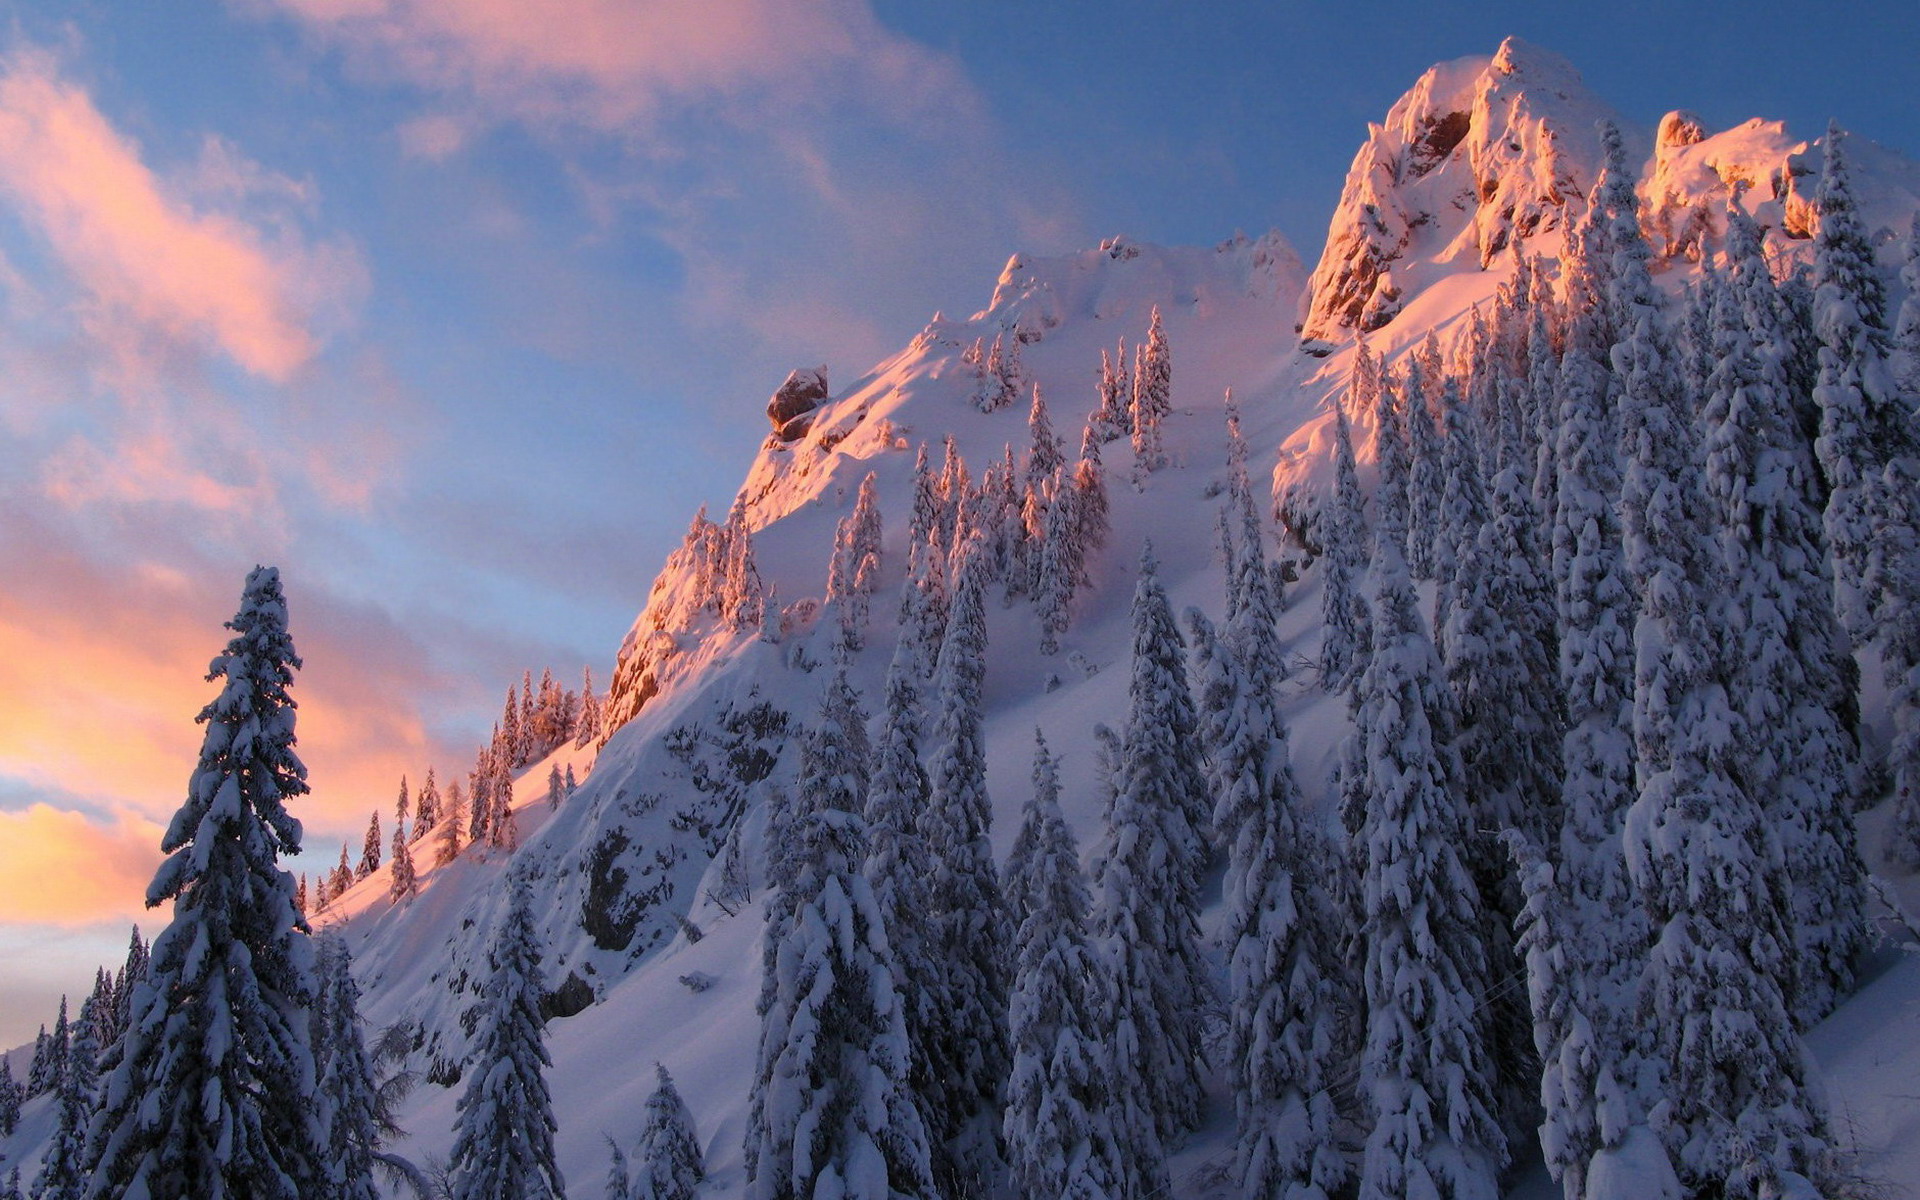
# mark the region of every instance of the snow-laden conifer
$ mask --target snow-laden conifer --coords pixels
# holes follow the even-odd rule
[[[1083,431],[1080,455],[1073,468],[1072,481],[1075,494],[1076,541],[1082,574],[1075,586],[1089,582],[1088,561],[1106,543],[1110,530],[1109,504],[1099,439],[1090,421]]]
[[[1728,252],[1734,271],[1731,287],[1718,289],[1710,329],[1712,368],[1702,414],[1707,437],[1706,480],[1727,588],[1726,624],[1733,671],[1731,698],[1745,724],[1739,756],[1750,791],[1782,845],[1786,878],[1792,880],[1790,921],[1797,960],[1787,978],[1796,1019],[1804,1026],[1825,1016],[1851,986],[1855,962],[1867,943],[1864,872],[1851,815],[1850,785],[1857,771],[1857,745],[1842,714],[1852,700],[1846,637],[1835,617],[1820,514],[1808,503],[1815,463],[1790,401],[1771,281],[1752,220],[1736,207],[1729,211]]]
[[[417,793],[415,807],[415,817],[412,829],[411,839],[417,842],[436,827],[440,819],[442,802],[434,768],[429,766],[426,779]]]
[[[79,1200],[87,1193],[86,1144],[88,1122],[93,1114],[95,1101],[95,1057],[98,1051],[91,1011],[91,998],[82,1008],[80,1017],[69,1029],[66,1000],[63,995],[53,1038],[68,1047],[55,1069],[52,1089],[57,1113],[56,1126],[43,1151],[40,1166],[30,1191],[34,1200]]]
[[[1132,386],[1130,372],[1130,359],[1126,342],[1123,336],[1112,355],[1103,348],[1098,383],[1099,404],[1088,425],[1100,441],[1105,442],[1131,434],[1132,427],[1131,408]]]
[[[1561,1185],[1566,1200],[1680,1200],[1684,1195],[1664,1147],[1648,1128],[1627,1081],[1634,1062],[1620,1008],[1602,993],[1611,985],[1595,956],[1590,926],[1614,917],[1608,910],[1582,915],[1545,853],[1516,829],[1502,835],[1518,866],[1518,886],[1523,898],[1515,943],[1524,960],[1536,1048],[1541,1058],[1539,1139],[1548,1171]],[[1608,852],[1620,858],[1617,838]],[[1575,870],[1591,870],[1570,859]],[[1624,881],[1624,866],[1614,872]]]
[[[382,840],[380,830],[378,810],[370,815],[370,822],[363,843],[362,855],[355,873],[358,878],[364,878],[374,873],[380,868],[382,859]]]
[[[1616,288],[1624,336],[1612,355],[1621,376],[1621,429],[1626,466],[1621,507],[1628,572],[1642,601],[1635,628],[1634,733],[1639,794],[1628,814],[1625,834],[1629,875],[1655,931],[1640,1002],[1653,1059],[1664,1071],[1662,1096],[1651,1111],[1686,1185],[1751,1196],[1784,1173],[1821,1176],[1826,1155],[1824,1112],[1807,1083],[1805,1052],[1795,1032],[1781,983],[1793,970],[1787,894],[1778,839],[1742,781],[1741,718],[1728,701],[1733,669],[1723,627],[1726,578],[1707,532],[1693,424],[1672,381],[1671,354],[1650,287],[1636,282],[1631,253],[1616,251]],[[1632,241],[1624,214],[1614,226],[1616,241]]]
[[[1899,403],[1888,335],[1885,291],[1852,192],[1842,130],[1830,122],[1824,142],[1825,164],[1817,197],[1819,224],[1815,239],[1815,291],[1812,316],[1820,344],[1814,397],[1821,418],[1815,450],[1830,489],[1823,522],[1834,568],[1837,608],[1858,645],[1872,636],[1879,607],[1869,560],[1875,540],[1874,491],[1890,455],[1914,452],[1911,408]]]
[[[1059,810],[1057,766],[1037,731],[1032,795],[1024,807],[1020,841],[1031,847],[1009,887],[1027,898],[1013,946],[1014,968],[1009,1004],[1012,1063],[1003,1126],[1011,1178],[1021,1196],[1053,1198],[1123,1197],[1121,1154],[1110,1117],[1113,1100],[1104,1029],[1110,1002],[1108,968],[1087,937],[1088,895],[1072,836]]]
[[[1132,610],[1133,660],[1127,721],[1104,841],[1095,868],[1095,933],[1116,969],[1114,1051],[1116,1095],[1139,1112],[1119,1122],[1122,1145],[1149,1162],[1156,1141],[1170,1142],[1196,1127],[1203,1095],[1200,1019],[1211,988],[1198,943],[1199,884],[1206,857],[1209,802],[1199,760],[1195,707],[1187,684],[1184,647],[1149,547],[1143,551]]]
[[[1382,368],[1371,358],[1362,342],[1354,368],[1354,389],[1357,401],[1371,401],[1368,411],[1374,426],[1374,445],[1377,480],[1374,495],[1374,536],[1389,538],[1402,555],[1409,539],[1410,523],[1408,501],[1411,467],[1404,423],[1403,407],[1393,385],[1382,376]]]
[[[1310,821],[1302,820],[1302,798],[1290,769],[1287,733],[1274,693],[1280,649],[1270,580],[1258,536],[1241,537],[1238,603],[1221,637],[1211,638],[1199,613],[1192,614],[1199,651],[1205,741],[1209,748],[1216,827],[1227,851],[1222,938],[1228,961],[1229,1040],[1226,1061],[1237,1113],[1237,1164],[1243,1196],[1253,1200],[1321,1200],[1339,1191],[1349,1172],[1336,1140],[1333,1090],[1344,1050],[1339,1014],[1348,1002],[1336,910],[1324,884],[1327,849]]]
[[[989,837],[992,806],[986,788],[982,687],[986,663],[986,629],[981,592],[981,548],[976,540],[965,551],[936,668],[937,720],[929,769],[930,795],[918,823],[934,867],[927,896],[931,951],[942,972],[934,991],[939,998],[928,1048],[929,1077],[942,1092],[929,1107],[943,1189],[949,1192],[987,1187],[999,1172],[998,1118],[1008,1065],[1006,1037],[1007,951],[1011,935]]]
[[[1166,465],[1162,427],[1171,410],[1171,356],[1158,305],[1151,312],[1147,341],[1139,348],[1132,381],[1131,430],[1135,455],[1136,484],[1141,476]]]
[[[457,858],[464,844],[462,833],[467,819],[466,804],[460,781],[456,778],[450,784],[446,795],[445,808],[438,826],[439,832],[435,855],[435,865],[445,866]]]
[[[1466,408],[1457,376],[1448,375],[1440,387],[1445,435],[1441,445],[1442,476],[1436,532],[1436,567],[1435,646],[1445,660],[1449,653],[1446,639],[1451,629],[1451,618],[1462,560],[1488,517],[1485,482],[1482,472],[1478,425]]]
[[[1381,536],[1374,552],[1373,656],[1359,684],[1365,744],[1351,760],[1365,765],[1363,929],[1366,1030],[1360,1081],[1371,1119],[1360,1175],[1360,1200],[1400,1200],[1412,1196],[1494,1200],[1507,1146],[1494,1114],[1481,998],[1489,991],[1479,898],[1460,851],[1468,836],[1457,771],[1447,739],[1451,717],[1438,662],[1420,619],[1411,582],[1393,539]]]
[[[1449,527],[1444,510],[1444,493],[1448,485],[1448,469],[1433,408],[1443,381],[1427,377],[1418,355],[1409,361],[1401,390],[1401,408],[1405,429],[1407,465],[1406,476],[1407,564],[1415,580],[1437,579],[1457,530]],[[1439,405],[1450,430],[1460,423],[1448,411],[1460,404],[1457,381]]]
[[[1053,498],[1048,508],[1039,557],[1034,596],[1042,633],[1040,647],[1042,654],[1058,653],[1060,637],[1068,627],[1073,597],[1083,573],[1082,558],[1084,547],[1080,542],[1079,493],[1070,483],[1063,468],[1056,471],[1047,489]]]
[[[419,885],[410,845],[406,837],[404,828],[396,826],[392,847],[390,899],[396,904],[409,900],[418,894]]]
[[[212,661],[208,678],[224,680],[220,695],[199,714],[207,734],[183,804],[162,838],[163,863],[146,893],[149,905],[173,900],[173,921],[153,944],[148,981],[134,990],[129,1027],[108,1060],[102,1103],[89,1130],[90,1196],[108,1197],[141,1188],[154,1199],[242,1194],[263,1199],[300,1196],[321,1180],[320,1127],[308,1102],[315,1079],[304,1008],[312,1000],[311,949],[293,904],[294,879],[277,865],[278,855],[298,853],[302,828],[283,805],[307,791],[304,766],[294,751],[294,704],[287,691],[300,661],[287,630],[287,609],[277,570],[259,566],[249,574],[226,651]]]
[[[22,1099],[21,1089],[13,1074],[10,1060],[0,1055],[0,1137],[11,1136],[19,1121]]]
[[[453,1200],[563,1200],[565,1189],[552,1144],[557,1125],[544,1072],[552,1063],[545,1045],[542,1013],[541,947],[533,922],[529,884],[524,875],[516,871],[510,878],[508,905],[494,936],[473,1056],[466,1069],[467,1087],[458,1101],[454,1143],[449,1155]]]
[[[692,1200],[706,1175],[703,1156],[695,1131],[692,1116],[664,1065],[656,1064],[657,1084],[646,1103],[646,1120],[637,1149],[638,1169],[632,1181],[632,1200]]]
[[[327,1124],[326,1160],[329,1176],[324,1186],[313,1194],[314,1200],[377,1200],[372,1172],[379,1141],[378,1086],[364,1040],[358,1012],[359,989],[351,974],[351,958],[344,943],[335,936],[324,938],[318,957],[319,993],[313,1031],[318,1069],[317,1097]]]
[[[1369,639],[1367,611],[1360,591],[1365,565],[1366,531],[1350,430],[1344,407],[1336,403],[1334,436],[1335,488],[1321,524],[1322,600],[1323,639],[1320,662],[1322,686],[1331,692],[1344,687],[1362,666]]]
[[[810,735],[802,773],[809,782],[776,831],[782,847],[771,872],[779,890],[769,907],[760,1011],[762,1022],[745,1144],[748,1200],[806,1200],[827,1195],[853,1200],[917,1200],[934,1196],[927,1132],[908,1078],[911,1057],[891,950],[876,898],[860,866],[867,853],[865,823],[849,805],[860,804],[866,766],[853,760],[858,710],[847,705],[851,692],[838,677],[828,690],[819,727]]]

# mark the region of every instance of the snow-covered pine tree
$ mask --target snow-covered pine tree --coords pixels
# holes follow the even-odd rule
[[[605,1187],[604,1200],[632,1200],[632,1193],[628,1162],[625,1154],[611,1136],[606,1136],[609,1153],[609,1165]]]
[[[745,494],[737,494],[730,509],[725,528],[727,555],[723,590],[722,617],[735,632],[753,632],[759,629],[763,621],[766,588],[758,571],[753,549],[753,533],[747,522]]]
[[[1407,564],[1416,580],[1437,579],[1459,529],[1447,525],[1444,494],[1451,482],[1433,406],[1437,400],[1450,437],[1461,423],[1452,412],[1462,403],[1456,377],[1447,376],[1451,387],[1442,394],[1442,380],[1425,376],[1420,355],[1410,357],[1401,387],[1401,408],[1405,425],[1407,465],[1405,510],[1407,519]],[[1433,345],[1434,337],[1430,332],[1426,341]],[[1439,356],[1435,347],[1431,357]]]
[[[150,957],[148,946],[136,925],[131,928],[127,955],[115,978],[113,1026],[114,1036],[102,1045],[109,1045],[120,1038],[131,1022],[133,991],[138,984],[148,978]]]
[[[1046,524],[1042,537],[1034,595],[1042,632],[1040,648],[1042,655],[1056,654],[1059,649],[1059,639],[1068,627],[1073,596],[1084,573],[1081,556],[1084,549],[1079,540],[1081,521],[1078,511],[1080,493],[1071,486],[1064,467],[1057,469],[1048,489],[1054,499],[1047,509]]]
[[[1098,389],[1099,404],[1088,424],[1102,443],[1131,435],[1132,429],[1130,359],[1125,338],[1121,336],[1111,358],[1103,347]]]
[[[1893,730],[1888,760],[1895,798],[1893,823],[1888,836],[1888,853],[1897,862],[1910,868],[1920,867],[1920,515],[1914,511],[1920,495],[1920,464],[1905,455],[1888,462],[1877,494],[1883,519],[1880,543],[1890,601],[1884,625],[1882,651]]]
[[[1483,919],[1474,882],[1459,852],[1468,830],[1449,738],[1451,716],[1438,661],[1416,609],[1414,589],[1396,545],[1385,535],[1377,538],[1374,564],[1373,655],[1359,688],[1365,744],[1354,758],[1365,772],[1363,928],[1366,1034],[1359,1081],[1371,1118],[1357,1195],[1363,1200],[1398,1200],[1417,1195],[1469,1200],[1495,1200],[1507,1145],[1494,1115],[1483,1015],[1477,1009],[1489,983],[1482,941]]]
[[[11,1136],[19,1121],[21,1104],[23,1099],[20,1087],[13,1074],[10,1060],[0,1055],[0,1137]]]
[[[1523,903],[1516,927],[1516,946],[1525,963],[1536,1047],[1542,1061],[1540,1142],[1549,1174],[1560,1183],[1566,1200],[1682,1200],[1683,1193],[1664,1147],[1647,1127],[1626,1083],[1633,1061],[1617,1009],[1601,992],[1608,985],[1588,936],[1591,925],[1612,920],[1619,910],[1598,910],[1583,920],[1548,858],[1518,830],[1508,830],[1502,838],[1516,860]],[[1624,864],[1613,872],[1624,881]],[[1610,850],[1619,859],[1617,839]]]
[[[556,810],[565,796],[564,782],[559,763],[551,765],[547,783],[547,800],[550,810]]]
[[[39,1081],[34,1094],[56,1093],[66,1073],[71,1043],[71,1034],[67,997],[63,994],[60,999],[55,1025],[50,1034],[44,1033],[36,1042],[36,1052],[33,1067],[38,1070],[30,1070],[30,1082],[36,1075]]]
[[[379,1139],[378,1086],[365,1044],[358,1012],[359,989],[351,974],[351,955],[337,934],[323,938],[317,957],[320,994],[314,1009],[313,1035],[318,1071],[317,1101],[327,1124],[326,1159],[329,1176],[324,1185],[312,1194],[313,1200],[377,1200],[372,1174]]]
[[[1403,556],[1410,539],[1410,516],[1408,505],[1411,471],[1402,404],[1393,387],[1362,344],[1356,356],[1353,389],[1357,400],[1371,400],[1370,415],[1374,425],[1375,460],[1378,476],[1374,496],[1374,537],[1387,537]]]
[[[1223,890],[1226,915],[1221,937],[1228,963],[1229,1040],[1226,1061],[1237,1113],[1237,1163],[1242,1195],[1250,1200],[1324,1200],[1338,1191],[1349,1174],[1332,1126],[1336,1116],[1333,1088],[1344,1049],[1339,1013],[1348,1005],[1335,907],[1325,888],[1326,848],[1311,822],[1301,820],[1302,798],[1291,771],[1287,735],[1272,686],[1282,677],[1276,608],[1257,527],[1246,529],[1254,510],[1244,508],[1236,605],[1221,638],[1207,638],[1204,618],[1193,612],[1202,677],[1203,737],[1209,749],[1217,830],[1229,853]]]
[[[864,810],[869,842],[863,870],[893,953],[895,986],[900,999],[908,1056],[908,1081],[923,1116],[933,1111],[940,1087],[930,1073],[930,1043],[936,1024],[937,991],[943,974],[930,941],[927,894],[932,872],[926,842],[915,822],[930,798],[930,783],[920,760],[923,662],[926,654],[919,629],[910,621],[902,624],[885,685],[879,739],[874,745]]]
[[[1201,956],[1198,931],[1199,883],[1207,853],[1210,802],[1198,758],[1197,718],[1187,682],[1184,648],[1149,546],[1143,550],[1132,609],[1133,665],[1129,686],[1129,710],[1104,842],[1095,866],[1095,936],[1115,966],[1114,1087],[1128,1113],[1116,1118],[1119,1136],[1129,1156],[1129,1177],[1137,1181],[1159,1147],[1196,1127],[1203,1095],[1200,1016],[1212,988]]]
[[[861,720],[843,672],[837,670],[823,703],[821,724],[808,739],[799,809],[786,814],[777,833],[783,849],[769,866],[780,899],[768,908],[761,1002],[762,1026],[744,1150],[748,1200],[805,1200],[826,1195],[855,1200],[930,1200],[934,1194],[926,1128],[908,1078],[910,1052],[893,957],[875,895],[859,867],[867,852],[864,822],[852,806],[862,804],[866,766],[859,744]]]
[[[474,769],[469,773],[470,800],[467,839],[470,844],[486,842],[489,835],[495,807],[492,791],[493,779],[492,761],[501,740],[497,726],[491,744],[479,751]]]
[[[512,851],[518,847],[517,821],[513,806],[515,795],[514,781],[508,759],[503,755],[493,755],[490,761],[490,781],[487,790],[493,810],[487,824],[487,846]]]
[[[439,832],[435,860],[437,866],[445,867],[458,857],[464,844],[462,835],[467,819],[465,800],[460,781],[456,777],[450,784],[446,795],[445,810],[438,825]]]
[[[1442,445],[1442,489],[1435,531],[1435,576],[1436,580],[1435,645],[1444,660],[1449,656],[1447,643],[1461,562],[1489,515],[1482,472],[1478,425],[1466,407],[1457,376],[1448,375],[1440,388],[1445,435]]]
[[[419,841],[439,824],[442,803],[434,768],[429,766],[425,782],[421,786],[416,797],[415,816],[411,837],[413,841]]]
[[[692,1200],[706,1175],[702,1153],[695,1133],[692,1116],[665,1067],[656,1063],[657,1085],[646,1103],[646,1121],[638,1146],[639,1170],[633,1181],[633,1200]]]
[[[583,680],[580,695],[580,703],[575,742],[575,746],[584,746],[599,736],[603,728],[603,698],[595,689],[590,665],[583,668]]]
[[[1543,1025],[1536,1014],[1535,1043],[1542,1056],[1543,1145],[1571,1198],[1603,1138],[1623,1138],[1622,1125],[1644,1121],[1644,1103],[1636,1094],[1609,1091],[1608,1077],[1629,1090],[1637,1074],[1636,993],[1650,934],[1627,877],[1621,829],[1636,794],[1631,726],[1634,598],[1626,576],[1620,521],[1612,498],[1620,491],[1620,470],[1607,406],[1610,384],[1605,297],[1610,236],[1597,185],[1567,264],[1569,290],[1567,347],[1557,378],[1559,395],[1550,471],[1556,485],[1552,540],[1552,569],[1559,625],[1559,674],[1568,723],[1561,745],[1563,823],[1556,867],[1567,898],[1568,931],[1555,935],[1568,949],[1570,978],[1588,997],[1587,1028],[1568,1016]],[[1619,1050],[1610,1063],[1587,1051],[1587,1044]],[[1625,1114],[1603,1125],[1602,1114],[1625,1104]]]
[[[275,860],[300,851],[301,827],[283,805],[307,792],[305,768],[295,753],[294,703],[287,691],[300,661],[287,630],[287,608],[277,569],[257,566],[248,576],[227,648],[210,666],[209,679],[225,679],[220,695],[198,715],[207,732],[186,800],[166,831],[161,848],[168,855],[147,892],[148,904],[174,901],[173,921],[153,944],[149,980],[135,987],[131,1022],[105,1065],[109,1078],[89,1133],[90,1197],[117,1197],[137,1189],[156,1200],[231,1195],[270,1200],[308,1195],[326,1175],[320,1144],[323,1131],[309,1102],[316,1081],[304,1008],[313,998],[311,947],[293,904],[293,879]]]
[[[1323,639],[1320,664],[1322,687],[1331,692],[1343,688],[1364,665],[1364,655],[1370,640],[1368,616],[1359,590],[1365,566],[1364,551],[1366,531],[1349,424],[1343,406],[1336,403],[1334,437],[1335,487],[1321,524],[1322,598]]]
[[[1892,332],[1893,346],[1900,356],[1899,378],[1903,391],[1910,396],[1920,396],[1920,211],[1916,211],[1910,224],[1900,278],[1903,298],[1894,318]]]
[[[1122,1157],[1110,1117],[1113,1101],[1103,1026],[1110,1004],[1109,969],[1087,938],[1088,893],[1073,840],[1058,807],[1058,768],[1037,730],[1032,796],[1024,807],[1020,840],[1030,848],[1009,888],[1026,898],[1014,945],[1014,974],[1009,1003],[1012,1062],[1003,1127],[1012,1181],[1021,1195],[1031,1197],[1123,1197]],[[1163,1166],[1147,1183],[1164,1189],[1166,1181]]]
[[[1561,368],[1559,352],[1554,343],[1548,297],[1543,295],[1531,308],[1527,334],[1525,392],[1530,417],[1535,458],[1531,466],[1531,490],[1533,506],[1541,521],[1538,539],[1544,555],[1551,557],[1552,527],[1558,503],[1557,447],[1560,406],[1557,384]]]
[[[1171,409],[1171,363],[1170,352],[1158,305],[1152,309],[1147,340],[1139,349],[1132,382],[1131,430],[1135,459],[1136,485],[1143,476],[1166,465],[1162,426]]]
[[[534,927],[528,879],[517,870],[510,877],[507,909],[500,920],[490,952],[491,972],[487,981],[466,1088],[458,1102],[454,1143],[449,1155],[453,1200],[563,1200],[566,1189],[554,1155],[553,1139],[557,1128],[544,1070],[552,1065],[544,1043],[540,942]]]
[[[1833,562],[1837,609],[1858,646],[1873,637],[1880,606],[1870,561],[1875,540],[1874,492],[1889,457],[1914,453],[1916,436],[1909,404],[1901,404],[1892,368],[1884,288],[1853,197],[1844,149],[1845,134],[1830,122],[1825,140],[1825,166],[1817,196],[1819,224],[1815,239],[1815,293],[1812,313],[1820,345],[1814,398],[1821,416],[1815,450],[1830,491],[1824,514],[1825,533]]]
[[[1074,465],[1072,480],[1075,498],[1077,557],[1082,566],[1082,575],[1075,586],[1090,582],[1090,574],[1085,568],[1088,561],[1106,543],[1110,530],[1109,504],[1099,439],[1090,421],[1083,431],[1079,460]]]
[[[390,899],[396,904],[409,900],[418,894],[419,884],[410,846],[403,827],[396,826],[392,846]]]
[[[410,808],[410,801],[407,777],[403,774],[400,783],[398,798],[396,802],[395,819],[396,826],[404,826],[409,816]]]
[[[1625,332],[1612,357],[1619,374],[1622,444],[1627,463],[1620,504],[1628,570],[1642,602],[1635,628],[1634,732],[1639,793],[1625,822],[1628,872],[1655,932],[1641,995],[1641,1026],[1650,1036],[1653,1061],[1664,1069],[1663,1094],[1651,1113],[1687,1186],[1747,1197],[1789,1175],[1825,1176],[1825,1113],[1806,1081],[1806,1061],[1780,984],[1793,970],[1787,882],[1781,875],[1780,843],[1740,778],[1741,718],[1727,698],[1733,673],[1722,624],[1727,583],[1706,529],[1693,420],[1672,382],[1671,356],[1630,211],[1615,217],[1614,311]]]
[[[1787,390],[1774,290],[1755,225],[1739,206],[1729,206],[1727,244],[1734,277],[1729,287],[1718,288],[1708,330],[1709,388],[1700,410],[1707,436],[1706,481],[1728,593],[1725,622],[1734,673],[1731,696],[1744,722],[1739,758],[1747,786],[1782,845],[1786,878],[1792,880],[1790,921],[1797,961],[1788,975],[1790,1004],[1802,1028],[1825,1016],[1852,986],[1855,962],[1867,945],[1865,873],[1851,814],[1851,783],[1858,770],[1857,745],[1843,713],[1852,700],[1851,673],[1841,665],[1849,644],[1835,617],[1820,515],[1809,503],[1815,464]]]
[[[67,1044],[67,1052],[60,1061],[53,1087],[58,1123],[43,1152],[40,1167],[30,1191],[34,1200],[82,1200],[87,1184],[86,1153],[87,1126],[94,1110],[95,1096],[94,1058],[98,1051],[90,1018],[91,1001],[82,1007],[80,1018],[72,1028],[70,1042],[65,1000],[63,996],[54,1038]]]
[[[374,873],[380,868],[382,860],[382,840],[379,823],[379,815],[376,809],[370,816],[370,822],[363,843],[362,854],[355,872],[356,879],[363,879]]]
[[[986,629],[981,593],[981,548],[975,540],[965,550],[936,667],[937,723],[929,771],[930,797],[918,820],[933,866],[927,897],[930,950],[942,973],[933,990],[939,999],[928,1049],[929,1076],[944,1093],[929,1106],[936,1163],[944,1195],[973,1194],[992,1187],[1001,1169],[998,1120],[1009,1061],[1006,1039],[1007,951],[1011,933],[989,839],[991,805],[986,789],[981,693],[986,662]]]

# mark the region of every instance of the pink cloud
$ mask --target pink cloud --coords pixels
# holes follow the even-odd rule
[[[804,98],[848,84],[886,90],[900,119],[972,104],[947,60],[885,29],[862,0],[724,0],[638,4],[625,0],[552,0],[538,5],[511,0],[266,0],[330,39],[414,82],[443,91],[468,94],[507,117],[540,120],[569,120],[627,133],[671,102],[755,93]],[[422,150],[446,149],[452,125],[419,129]]]
[[[221,203],[258,203],[263,196],[307,202],[307,188],[267,173],[224,142],[211,141],[189,175],[189,186],[169,186],[143,160],[139,146],[113,127],[84,88],[63,78],[52,55],[25,48],[0,65],[0,189],[47,242],[92,304],[114,315],[104,327],[124,337],[132,328],[178,341],[210,344],[256,376],[283,383],[318,352],[318,326],[338,317],[364,283],[364,270],[350,248],[307,242],[283,225],[272,229],[182,195],[196,184]]]
[[[0,909],[10,921],[42,922],[70,928],[112,919],[136,920],[144,910],[144,894],[161,859],[158,848],[163,829],[158,823],[126,812],[107,823],[76,812],[37,802],[22,812],[0,812]]]

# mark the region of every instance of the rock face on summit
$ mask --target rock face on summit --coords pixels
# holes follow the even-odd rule
[[[1383,124],[1373,124],[1350,169],[1321,260],[1311,279],[1311,302],[1301,331],[1306,340],[1337,340],[1345,330],[1378,330],[1400,312],[1414,287],[1405,272],[1415,260],[1443,264],[1451,272],[1464,260],[1483,268],[1517,240],[1564,228],[1567,201],[1579,201],[1590,186],[1600,157],[1596,123],[1613,112],[1587,91],[1576,69],[1557,56],[1509,38],[1493,57],[1467,57],[1433,67],[1392,107]]]
[[[768,416],[776,435],[783,441],[792,441],[803,435],[808,427],[810,414],[826,402],[830,395],[825,365],[817,368],[804,368],[793,371],[771,397],[767,409]]]

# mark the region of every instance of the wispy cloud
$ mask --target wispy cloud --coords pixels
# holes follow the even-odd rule
[[[149,819],[125,812],[104,821],[75,811],[37,802],[23,811],[0,811],[0,909],[10,921],[38,922],[72,927],[125,918],[142,911],[145,892],[161,859],[158,849],[163,827]]]
[[[57,256],[96,315],[104,338],[150,337],[211,346],[255,376],[283,383],[316,355],[324,328],[364,285],[364,269],[349,245],[308,239],[285,222],[251,220],[240,211],[267,202],[306,201],[304,186],[267,171],[224,142],[210,141],[200,158],[172,180],[162,178],[144,159],[140,147],[103,116],[87,89],[65,77],[53,53],[30,46],[16,49],[0,65],[0,190]]]

